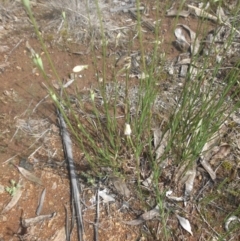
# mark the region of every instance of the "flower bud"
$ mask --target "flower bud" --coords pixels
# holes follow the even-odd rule
[[[129,136],[130,136],[132,131],[130,125],[130,124],[125,123],[124,135]]]

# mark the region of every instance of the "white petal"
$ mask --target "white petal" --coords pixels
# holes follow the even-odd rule
[[[73,69],[73,72],[76,73],[88,68],[88,65],[77,65],[79,66],[75,66]]]

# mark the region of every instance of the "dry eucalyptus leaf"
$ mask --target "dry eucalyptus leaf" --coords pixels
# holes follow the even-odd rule
[[[159,207],[157,205],[156,207],[149,211],[145,213],[140,216],[142,219],[146,221],[151,220],[156,217],[160,215],[159,211]]]
[[[139,225],[146,221],[151,220],[156,217],[160,215],[159,212],[159,208],[157,205],[155,208],[147,212],[146,212],[143,214],[137,219],[136,219],[129,221],[123,221],[123,223],[134,226]]]
[[[191,53],[194,55],[196,55],[198,52],[200,48],[200,42],[198,38],[196,37],[196,33],[190,29],[187,25],[182,24],[178,24],[178,26],[180,26],[189,31],[191,42]]]
[[[184,229],[188,232],[193,236],[193,234],[191,230],[191,226],[189,221],[187,220],[189,219],[186,219],[178,215],[176,215],[180,224],[182,227]]]
[[[38,207],[36,213],[37,216],[40,214],[42,209],[45,197],[46,193],[46,187],[42,192],[40,197]]]
[[[19,200],[22,194],[21,184],[21,180],[18,184],[19,187],[17,189],[14,195],[11,200],[7,205],[2,211],[1,214],[3,214],[7,212],[15,206]]]
[[[24,177],[30,181],[37,183],[37,184],[42,185],[42,181],[37,177],[30,172],[23,168],[19,166],[16,166],[20,172]]]
[[[104,203],[113,202],[115,202],[115,200],[111,195],[107,194],[107,190],[105,189],[101,191],[99,191],[99,195],[103,200]]]
[[[116,177],[117,178],[113,178],[112,181],[114,186],[120,194],[128,198],[129,198],[131,193],[126,184],[125,181],[120,178]]]
[[[47,219],[50,219],[56,216],[56,212],[46,215],[41,215],[33,218],[23,219],[22,220],[22,226],[25,228],[29,227],[43,221]]]
[[[181,28],[176,28],[174,32],[175,36],[177,40],[176,39],[176,44],[180,50],[185,52],[186,51],[189,49],[190,45],[186,39],[183,33]]]

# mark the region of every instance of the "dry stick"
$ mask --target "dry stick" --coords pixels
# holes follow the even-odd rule
[[[155,32],[155,26],[153,24],[146,20],[142,17],[141,20],[142,25],[151,31]],[[133,16],[131,17],[135,18],[137,21],[138,19],[137,13],[131,10],[129,10],[129,13]]]
[[[17,156],[19,155],[17,154],[12,157],[3,162],[2,164],[4,164],[11,161],[12,160]]]
[[[71,190],[73,195],[74,203],[76,214],[78,230],[78,240],[83,241],[83,225],[81,209],[81,205],[79,192],[77,180],[73,158],[72,149],[72,144],[69,133],[68,133],[66,124],[62,115],[61,114],[59,110],[58,111],[59,123],[61,131],[62,139],[64,147],[64,151],[66,156],[66,158],[68,161],[69,171],[71,182]]]
[[[7,56],[7,59],[6,57],[5,62],[7,62],[13,51],[21,44],[24,39],[21,39],[13,48]]]
[[[66,231],[66,241],[70,241],[70,236],[69,221],[69,217],[68,210],[66,204],[64,204],[64,206],[66,214],[66,229],[65,227]]]
[[[97,198],[96,202],[97,200],[96,211],[96,217],[94,227],[95,238],[93,239],[96,241],[98,241],[98,232],[99,218],[99,188],[98,188],[97,192],[97,196],[96,200]]]
[[[29,155],[28,158],[30,158],[35,155],[35,154],[38,150],[42,148],[43,145],[41,145],[41,146],[37,148],[34,152]]]
[[[47,95],[41,100],[40,100],[32,111],[32,113],[34,113],[40,104],[49,97],[49,94]]]

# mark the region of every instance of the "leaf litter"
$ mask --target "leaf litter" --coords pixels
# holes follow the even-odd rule
[[[27,170],[19,166],[16,166],[21,174],[28,180],[32,182],[36,183],[40,185],[43,185],[41,179],[40,179],[33,174]]]

